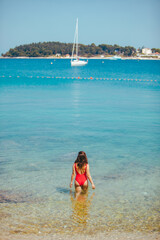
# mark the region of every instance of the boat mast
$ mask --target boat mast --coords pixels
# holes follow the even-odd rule
[[[77,17],[76,26],[74,38],[74,40],[72,52],[72,60],[74,57],[74,49],[76,44],[76,58],[77,60],[78,52],[78,19]]]
[[[76,59],[78,56],[78,19],[77,17],[76,30]]]

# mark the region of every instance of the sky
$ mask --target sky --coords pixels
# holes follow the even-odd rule
[[[4,53],[10,49],[20,45],[36,42],[55,41],[70,43],[73,43],[76,22],[76,18],[78,17],[79,23],[79,43],[86,44],[94,43],[98,45],[103,43],[112,45],[117,44],[121,46],[133,46],[136,48],[144,46],[150,48],[160,48],[160,16],[159,12],[160,8],[160,0],[0,0],[0,54]]]

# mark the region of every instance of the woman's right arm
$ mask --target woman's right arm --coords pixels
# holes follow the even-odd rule
[[[70,188],[72,188],[73,181],[75,176],[75,165],[73,164],[72,168],[72,172],[71,179]]]
[[[92,178],[90,174],[89,168],[89,164],[87,164],[87,176],[90,182],[91,182],[92,188],[93,189],[95,189],[95,186],[93,182]]]

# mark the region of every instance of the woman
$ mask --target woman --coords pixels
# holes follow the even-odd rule
[[[81,151],[78,153],[77,160],[76,158],[74,165],[73,163],[71,179],[70,188],[72,188],[73,181],[76,174],[75,183],[75,187],[76,193],[80,194],[82,190],[86,191],[88,187],[88,178],[92,185],[92,189],[95,189],[95,186],[91,177],[89,170],[89,166],[87,157],[85,152]]]

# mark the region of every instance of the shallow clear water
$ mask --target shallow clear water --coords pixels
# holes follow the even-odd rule
[[[158,230],[160,146],[160,61],[153,61],[119,60],[115,61],[107,60],[89,60],[89,64],[84,67],[71,68],[69,60],[33,59],[0,59],[0,65],[0,196],[0,202],[1,228],[6,231],[27,233],[73,232],[83,231],[90,234],[96,231],[108,231],[115,229],[148,231],[153,230]],[[88,194],[82,195],[76,201],[74,197],[74,189],[70,192],[69,187],[72,165],[79,150],[86,151],[89,161],[91,174],[96,186],[94,191],[89,187]]]

